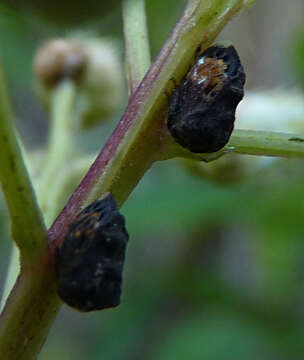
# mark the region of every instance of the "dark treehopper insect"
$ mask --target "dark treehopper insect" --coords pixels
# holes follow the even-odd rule
[[[109,194],[101,200],[95,201],[79,213],[74,221],[71,225],[61,247],[56,249],[56,273],[59,298],[72,307],[84,312],[118,306],[120,302],[122,275],[127,241],[129,236],[125,228],[125,224],[124,217],[119,213],[113,195]]]
[[[244,93],[243,89],[245,81],[245,74],[238,55],[233,46],[212,46],[200,55],[181,82],[175,89],[169,101],[167,126],[172,136],[179,144],[195,153],[209,153],[218,151],[227,144],[234,127],[235,113],[238,103],[242,100]]]

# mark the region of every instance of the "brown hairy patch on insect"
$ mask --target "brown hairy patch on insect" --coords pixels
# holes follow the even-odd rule
[[[227,66],[222,59],[218,60],[210,57],[202,57],[197,61],[197,66],[193,66],[189,72],[186,76],[186,78],[192,81],[202,85],[201,90],[202,96],[207,96],[212,91],[218,92],[222,89],[224,82],[226,76],[225,71],[227,68]]]
[[[167,125],[170,132],[176,142],[193,152],[198,153],[209,153],[217,151],[227,144],[234,127],[235,113],[236,107],[243,97],[244,93],[245,74],[238,55],[233,46],[226,47],[222,46],[212,46],[202,53],[197,59],[181,82],[174,90],[172,95],[169,100]]]

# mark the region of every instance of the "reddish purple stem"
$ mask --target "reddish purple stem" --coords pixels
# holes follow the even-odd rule
[[[175,44],[174,38],[175,33],[174,29],[170,36],[134,94],[131,97],[125,112],[114,131],[85,176],[70,198],[68,202],[53,223],[48,232],[49,239],[49,243],[52,249],[60,245],[69,226],[90,194],[90,192],[100,177],[106,166],[112,158],[127,132],[130,127],[137,118],[138,113],[140,113],[143,106],[150,93],[154,83],[160,74]],[[175,29],[179,26],[177,25]]]

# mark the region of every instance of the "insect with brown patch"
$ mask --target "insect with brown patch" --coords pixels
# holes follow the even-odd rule
[[[109,194],[102,199],[95,201],[79,213],[70,227],[61,247],[56,250],[56,271],[58,294],[63,301],[72,307],[84,312],[118,306],[120,302],[121,290],[122,276],[126,247],[129,236],[125,228],[125,224],[124,217],[119,213],[113,196]]]
[[[245,81],[245,74],[238,55],[233,46],[212,46],[202,53],[178,86],[174,90],[172,95],[169,100],[167,125],[170,132],[173,137],[179,144],[193,152],[198,153],[207,153],[216,152],[226,145],[230,137],[234,127],[235,115],[236,107],[243,97],[244,93],[243,89]]]

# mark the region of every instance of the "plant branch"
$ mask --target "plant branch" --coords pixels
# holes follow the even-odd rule
[[[150,66],[150,52],[146,19],[145,6],[145,0],[123,0],[123,15],[124,31],[126,56],[125,57],[127,74],[129,86],[129,95],[132,96],[136,90],[139,84]]]
[[[7,360],[20,359],[32,359],[36,355],[44,340],[55,315],[55,309],[59,300],[54,290],[54,281],[50,281],[53,276],[53,272],[43,260],[47,253],[46,240],[46,232],[40,211],[37,205],[35,195],[22,156],[22,152],[18,143],[16,131],[13,124],[13,118],[10,108],[2,71],[0,68],[0,179],[11,217],[13,237],[20,250],[21,271],[17,281],[6,303],[0,319],[0,355]],[[52,302],[52,306],[47,305]]]
[[[21,271],[13,289],[10,294],[1,317],[0,328],[0,353],[7,359],[14,359],[27,360],[36,357],[49,331],[61,303],[58,297],[55,282],[53,263],[49,259],[48,249],[46,248],[37,261],[33,261],[27,266],[21,260]],[[50,222],[57,209],[55,202],[62,185],[57,179],[62,179],[66,163],[70,161],[73,151],[73,137],[79,126],[79,116],[74,112],[75,88],[72,82],[66,80],[58,84],[51,95],[50,116],[50,137],[48,153],[37,190],[39,199],[44,209],[46,222]]]
[[[48,250],[45,245],[44,251],[39,258],[33,260],[27,265],[21,257],[21,270],[16,283],[8,298],[4,311],[1,315],[0,332],[0,353],[7,359],[32,359],[39,352],[61,303],[58,297],[55,284],[53,264],[48,261]],[[45,166],[41,171],[42,175],[39,181],[37,190],[39,199],[43,209],[46,222],[50,222],[55,214],[54,198],[60,190],[61,183],[56,181],[58,177],[65,170],[64,166],[71,158],[73,151],[73,137],[79,126],[79,118],[74,110],[75,96],[75,87],[72,82],[66,80],[57,85],[51,94],[50,115],[50,138]]]
[[[46,230],[43,221],[42,216],[37,204],[35,195],[30,178],[24,163],[21,149],[18,143],[17,133],[13,123],[13,118],[8,99],[2,71],[0,68],[0,179],[3,191],[10,214],[11,220],[12,236],[19,248],[23,262],[30,262],[39,255],[46,245]]]
[[[13,289],[10,294],[0,318],[0,351],[2,359],[11,360],[31,360],[36,358],[46,338],[52,324],[59,309],[61,302],[58,297],[55,285],[53,268],[50,264],[42,262],[33,263],[31,267],[21,265],[21,270]]]
[[[51,95],[50,114],[50,133],[46,159],[45,160],[45,167],[41,170],[42,175],[39,179],[37,189],[39,203],[44,215],[46,224],[49,225],[54,219],[57,209],[54,198],[62,186],[56,180],[61,173],[64,172],[64,168],[71,158],[74,150],[73,144],[75,135],[79,127],[80,119],[75,112],[76,87],[72,81],[66,80],[57,85],[53,90]]]
[[[243,130],[235,130],[233,133],[228,146],[234,152],[240,154],[272,156],[287,157],[304,157],[304,135],[295,135],[278,132]]]
[[[178,82],[182,77],[191,63],[198,46],[203,50],[209,46],[228,21],[239,11],[248,4],[248,1],[238,0],[193,0],[188,3],[183,14],[148,72],[131,98],[128,106],[121,120],[103,149],[78,187],[63,210],[59,215],[49,231],[52,249],[60,245],[68,227],[82,206],[97,198],[106,191],[112,192],[119,206],[121,206],[143,175],[155,161],[163,159],[167,151],[166,147],[168,135],[165,123],[167,108],[167,98],[163,91],[170,89],[170,79],[175,78]]]
[[[174,158],[178,157],[191,159],[208,162],[215,160],[224,155],[230,153],[278,157],[289,157],[300,158],[304,157],[304,136],[300,135],[288,134],[279,132],[263,131],[247,130],[235,129],[228,144],[218,152],[209,154],[199,154],[193,153],[179,145],[172,138],[168,144],[168,150],[167,154],[168,158]]]

